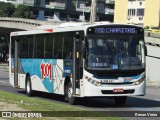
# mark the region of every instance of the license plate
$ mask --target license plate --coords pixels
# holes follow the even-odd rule
[[[119,89],[113,89],[113,92],[116,93],[123,93],[123,89],[121,88],[117,88]]]

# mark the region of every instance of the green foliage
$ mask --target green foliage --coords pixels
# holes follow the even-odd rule
[[[0,52],[1,52],[6,49],[8,45],[7,46],[7,42],[6,37],[1,34],[0,35]]]
[[[19,107],[29,111],[36,111],[41,113],[42,110],[42,114],[45,111],[48,113],[44,114],[49,117],[50,116],[52,116],[55,112],[55,115],[63,116],[66,115],[66,117],[54,118],[56,119],[61,120],[81,120],[85,119],[92,120],[123,120],[123,119],[116,117],[106,117],[109,115],[106,115],[106,114],[94,111],[90,112],[88,111],[90,110],[82,108],[75,106],[73,106],[65,104],[59,102],[44,100],[45,99],[35,98],[27,97],[23,95],[10,93],[8,92],[0,91],[0,102],[5,102],[11,104],[15,104]],[[77,117],[68,117],[67,118],[67,114],[68,114],[70,111],[71,116],[73,115],[78,116],[83,112],[83,114],[81,114],[86,116]],[[47,119],[47,117],[45,117],[41,119]],[[59,114],[56,114],[56,112],[58,113],[59,111]],[[68,113],[66,114],[65,112],[69,112]],[[2,106],[2,105],[0,106],[1,108]],[[17,118],[14,119],[17,120]],[[46,111],[51,111],[49,112]]]
[[[15,10],[15,6],[14,5],[10,3],[0,2],[0,17],[11,17]]]
[[[33,10],[32,12],[29,7],[24,5],[19,5],[16,9],[13,15],[12,14],[13,17],[22,18],[34,18]]]
[[[30,7],[23,5],[18,5],[16,9],[15,7],[16,6],[10,3],[0,2],[0,17],[10,17],[25,18],[31,18],[31,19],[35,18],[35,14],[34,16],[32,9],[31,11]]]

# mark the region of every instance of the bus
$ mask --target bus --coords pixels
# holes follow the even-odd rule
[[[36,29],[27,31],[12,32],[10,42],[9,67],[10,83],[13,87],[25,89],[27,95],[32,96],[35,91],[39,91],[57,94],[64,95],[65,100],[74,105],[79,98],[92,98],[96,97],[113,98],[113,99],[117,105],[124,105],[128,96],[141,96],[145,95],[146,91],[145,66],[145,61],[146,49],[144,39],[144,29],[141,27],[133,25],[121,24],[113,24],[105,22],[85,23],[73,23],[63,23],[59,25],[49,25],[41,26]]]

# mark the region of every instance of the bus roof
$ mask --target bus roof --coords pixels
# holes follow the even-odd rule
[[[83,22],[80,23],[76,22],[70,22],[62,23],[58,25],[57,24],[55,25],[46,25],[40,26],[33,30],[25,31],[21,31],[13,32],[12,31],[10,35],[12,36],[27,35],[39,34],[48,33],[60,32],[71,31],[83,31],[87,29],[88,27],[102,25],[126,25],[131,26],[135,26],[137,25],[125,24],[117,24],[111,23],[104,21],[106,22],[97,22],[93,23]],[[139,27],[141,26],[136,26]]]

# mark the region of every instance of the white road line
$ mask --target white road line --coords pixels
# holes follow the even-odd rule
[[[9,82],[0,81],[0,83],[7,83]]]
[[[153,99],[156,101],[160,101],[160,99]]]

